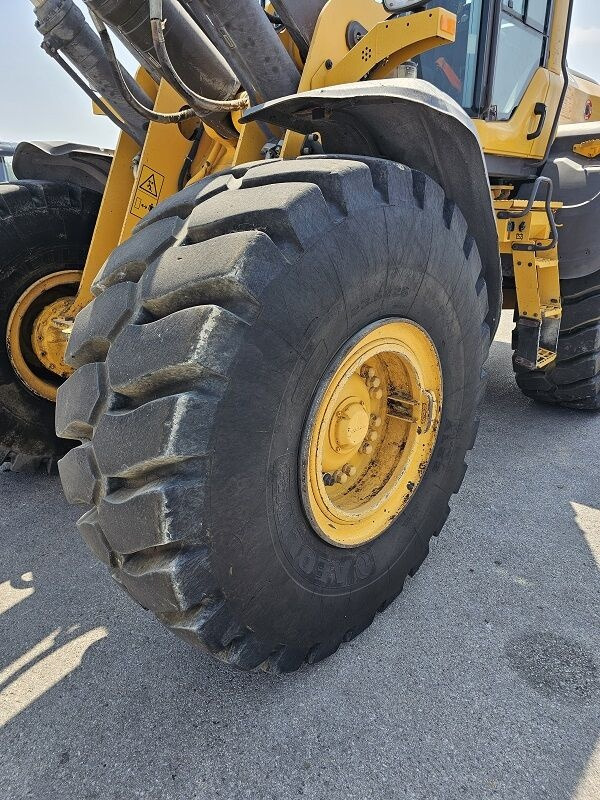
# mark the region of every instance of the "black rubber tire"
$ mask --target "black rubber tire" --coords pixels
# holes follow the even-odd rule
[[[57,407],[57,433],[82,440],[58,465],[68,499],[91,507],[78,523],[83,537],[121,585],[172,630],[238,668],[289,671],[326,657],[369,625],[377,611],[386,608],[426,557],[431,536],[439,534],[449,512],[448,499],[460,486],[466,470],[464,459],[476,436],[476,409],[484,391],[483,368],[490,347],[487,290],[477,249],[459,210],[427,176],[383,160],[325,157],[248,165],[203,181],[161,204],[147,217],[130,240],[114,252],[94,286],[98,298],[78,316],[68,351],[72,363],[81,368],[61,387]],[[377,319],[408,316],[426,327],[439,349],[445,384],[444,412],[432,461],[409,506],[387,532],[372,543],[353,550],[338,549],[319,538],[307,522],[300,499],[297,460],[303,425],[315,388],[337,350],[357,331]]]
[[[557,405],[570,409],[600,411],[600,271],[589,276],[560,282],[563,301],[563,315],[559,340],[557,360],[545,370],[526,371],[515,365],[516,381],[523,393],[530,398],[541,403]],[[515,347],[517,334],[515,330]]]
[[[9,359],[6,343],[7,324],[14,305],[25,290],[40,278],[61,270],[83,268],[99,208],[100,197],[97,193],[65,183],[41,181],[19,181],[0,185],[0,461],[9,453],[39,457],[58,457],[66,451],[68,444],[54,435],[54,404],[31,393],[18,378]]]

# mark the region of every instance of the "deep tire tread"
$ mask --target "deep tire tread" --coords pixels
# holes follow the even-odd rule
[[[102,414],[88,413],[89,399],[73,402],[69,386],[61,401],[62,429],[87,439],[60,469],[69,499],[98,506],[79,520],[80,530],[93,551],[112,567],[112,575],[123,588],[174,632],[235,667],[284,673],[329,656],[371,623],[371,618],[339,638],[303,651],[257,640],[254,633],[237,623],[210,570],[210,541],[201,530],[198,542],[187,539],[187,514],[200,516],[204,490],[202,477],[186,478],[186,463],[207,464],[211,420],[235,341],[261,310],[257,299],[264,281],[294,258],[337,222],[361,207],[400,203],[435,204],[443,224],[459,238],[478,298],[481,368],[489,350],[488,301],[481,265],[461,213],[434,182],[421,173],[378,159],[344,157],[299,159],[282,169],[281,163],[262,162],[230,171],[189,188],[158,206],[138,227],[138,234],[114,252],[94,286],[96,307],[77,317],[70,357],[78,366],[91,365],[106,376]],[[182,248],[197,248],[199,258],[189,259],[184,274],[176,265]],[[415,574],[430,548],[424,542],[408,572]],[[79,462],[90,464],[84,479],[74,475]],[[181,380],[196,388],[179,393],[173,389]],[[464,437],[472,448],[477,423]],[[210,318],[210,337],[203,336],[203,321]],[[135,352],[152,352],[151,362],[135,356]],[[162,343],[160,351],[147,344],[155,336]],[[399,593],[397,586],[381,610]],[[176,417],[178,425],[166,425]]]

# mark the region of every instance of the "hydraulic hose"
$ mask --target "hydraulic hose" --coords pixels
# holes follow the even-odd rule
[[[98,31],[99,37],[108,59],[114,78],[120,89],[123,99],[139,114],[149,121],[164,124],[179,123],[198,115],[192,107],[179,112],[169,113],[159,113],[139,102],[135,96],[131,93],[124,78],[120,64],[116,56],[109,33],[103,21],[90,10],[90,14]]]
[[[239,82],[227,61],[206,35],[183,4],[175,0],[163,0],[163,11],[166,21],[163,33],[176,74],[197,94],[216,100],[230,100],[236,97],[239,91]],[[160,64],[153,44],[148,0],[85,0],[87,7],[97,15],[111,31],[127,42],[129,47],[134,50],[138,59],[156,73],[161,73]]]

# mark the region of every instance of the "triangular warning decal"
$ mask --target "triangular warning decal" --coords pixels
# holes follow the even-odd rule
[[[158,199],[158,194],[155,176],[152,172],[147,179],[141,184],[139,188],[147,192]]]

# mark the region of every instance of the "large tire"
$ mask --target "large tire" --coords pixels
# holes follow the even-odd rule
[[[544,370],[525,371],[517,366],[515,370],[517,383],[525,395],[541,403],[557,405],[572,409],[600,411],[600,271],[586,277],[562,281],[563,313],[556,361]]]
[[[20,181],[0,184],[0,329],[2,333],[0,344],[0,461],[8,453],[42,457],[56,457],[62,455],[68,447],[67,443],[57,438],[54,431],[54,404],[30,392],[16,375],[7,350],[6,332],[10,314],[21,295],[39,279],[63,270],[83,268],[99,208],[100,197],[97,193],[65,183],[52,182]]]
[[[415,574],[449,514],[448,499],[460,487],[466,468],[464,459],[476,436],[476,410],[483,391],[483,365],[490,347],[487,290],[477,249],[459,210],[427,176],[383,160],[328,157],[247,165],[194,185],[157,207],[108,261],[95,286],[98,298],[77,317],[68,356],[79,369],[59,390],[56,432],[83,441],[58,464],[68,500],[90,506],[78,524],[84,539],[125,590],[175,632],[238,668],[289,671],[324,658],[364,629],[400,592],[407,575]],[[316,535],[304,515],[298,484],[298,455],[302,430],[316,385],[341,345],[365,325],[389,316],[409,317],[424,326],[438,347],[444,378],[444,410],[430,466],[409,504],[383,536],[351,551],[330,545]]]

